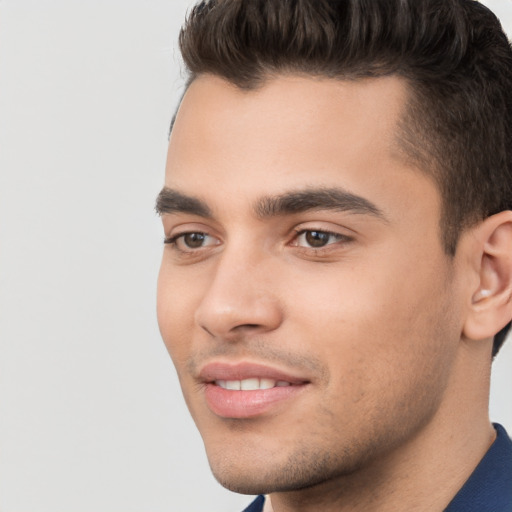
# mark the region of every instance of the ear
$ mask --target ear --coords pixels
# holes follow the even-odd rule
[[[471,252],[472,267],[477,274],[477,286],[472,289],[471,304],[464,324],[463,333],[468,339],[479,340],[491,338],[507,324],[512,318],[512,211],[503,211],[486,219],[470,230],[472,235]]]

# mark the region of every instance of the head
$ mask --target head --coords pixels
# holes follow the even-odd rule
[[[510,321],[510,211],[512,204],[512,52],[495,16],[474,0],[294,0],[221,0],[200,3],[191,13],[179,39],[190,77],[171,137],[165,189],[157,202],[168,240],[159,281],[159,324],[179,375],[187,403],[202,434],[214,473],[225,486],[247,493],[298,489],[351,473],[407,444],[455,406],[464,379],[468,382],[468,398],[482,383],[476,377],[499,349]],[[278,381],[288,385],[246,393],[224,389],[225,383],[267,387]],[[468,377],[471,361],[484,365]]]
[[[480,3],[471,0],[387,1],[322,1],[316,2],[218,1],[201,2],[193,9],[180,36],[180,47],[189,74],[188,85],[201,75],[210,74],[224,78],[244,90],[256,89],[275,75],[294,73],[345,80],[394,75],[402,77],[409,86],[408,107],[400,126],[403,149],[423,170],[435,179],[442,197],[441,235],[447,254],[454,254],[459,236],[463,229],[493,214],[512,208],[512,55],[510,44],[495,15]],[[493,355],[496,355],[508,332],[509,324],[495,338]]]

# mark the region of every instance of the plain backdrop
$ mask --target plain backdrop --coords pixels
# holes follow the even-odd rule
[[[225,512],[241,510],[251,497],[232,494],[220,487],[211,476],[200,439],[184,405],[173,368],[158,334],[155,312],[155,286],[163,238],[159,221],[153,211],[154,200],[163,182],[168,126],[184,84],[175,40],[190,0],[0,0],[0,512],[134,512],[193,511]],[[507,344],[495,363],[490,416],[512,430],[512,343]],[[512,33],[512,2],[508,0],[487,1]]]

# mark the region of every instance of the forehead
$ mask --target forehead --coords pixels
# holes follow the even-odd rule
[[[304,187],[341,187],[350,192],[368,198],[383,195],[387,189],[392,194],[412,180],[421,179],[417,186],[431,188],[432,183],[405,158],[397,137],[399,123],[407,103],[408,89],[406,82],[397,77],[389,77],[352,81],[293,76],[283,76],[267,80],[261,87],[253,90],[242,90],[220,78],[208,75],[199,77],[190,86],[184,97],[171,134],[165,185],[191,195],[199,196],[207,202],[240,197],[242,201],[253,203],[255,198],[284,193]],[[405,197],[400,200],[407,204],[409,198]]]
[[[213,139],[215,135],[221,137],[237,135],[247,140],[247,136],[265,136],[271,127],[282,135],[277,141],[285,142],[287,134],[294,138],[302,137],[309,138],[319,132],[327,133],[334,126],[336,135],[343,134],[343,130],[349,130],[351,138],[358,139],[363,143],[375,134],[379,134],[379,139],[384,144],[394,143],[397,122],[402,116],[408,95],[408,87],[405,80],[395,76],[360,80],[339,80],[292,75],[269,78],[257,89],[243,90],[219,77],[204,74],[192,82],[184,96],[176,118],[179,129],[173,129],[173,136],[176,131],[189,131],[186,137],[196,136],[196,141],[204,143]]]

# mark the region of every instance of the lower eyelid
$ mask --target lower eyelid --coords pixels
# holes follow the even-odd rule
[[[179,233],[164,239],[164,243],[168,244],[172,247],[177,251],[183,254],[189,254],[196,253],[212,248],[221,244],[220,240],[214,236],[202,231],[187,231],[185,232]],[[188,235],[192,234],[199,234],[204,235],[204,244],[197,247],[187,247],[184,238]]]
[[[348,242],[353,240],[353,237],[344,234],[331,231],[324,229],[317,229],[311,228],[313,229],[303,229],[296,231],[294,238],[295,241],[301,236],[311,232],[315,232],[322,233],[334,238],[336,242],[337,241],[344,241]]]
[[[337,242],[352,242],[354,238],[348,235],[324,229],[318,229],[312,228],[310,229],[302,229],[296,231],[291,244],[306,249],[318,250],[333,245]],[[300,246],[297,244],[298,238],[308,232],[317,232],[326,234],[335,239],[324,246],[316,248],[314,247]],[[189,231],[180,233],[170,236],[164,238],[163,242],[167,245],[172,245],[176,246],[178,240],[188,234],[193,233],[200,233],[205,235],[209,239],[211,239],[212,243],[207,243],[201,247],[195,249],[191,248],[191,251],[196,251],[202,248],[211,247],[218,245],[222,242],[215,237],[207,233],[199,231],[196,232]]]

